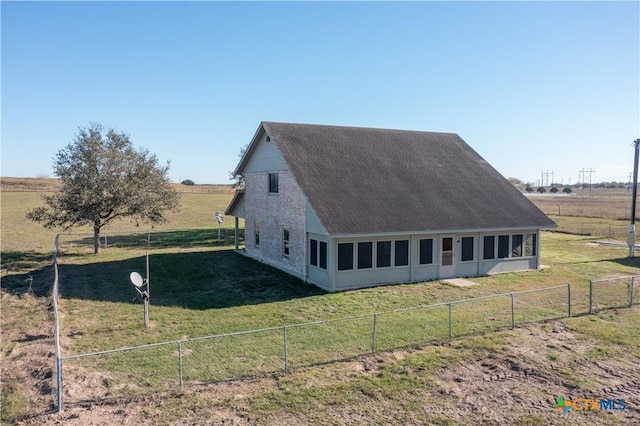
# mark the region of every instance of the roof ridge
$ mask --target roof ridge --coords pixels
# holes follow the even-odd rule
[[[261,124],[266,125],[277,125],[292,126],[311,127],[324,128],[343,129],[368,130],[389,131],[407,133],[412,133],[452,135],[460,136],[454,132],[430,131],[420,130],[411,130],[395,128],[371,127],[347,125],[322,124],[308,123],[281,122],[277,121],[262,121]]]

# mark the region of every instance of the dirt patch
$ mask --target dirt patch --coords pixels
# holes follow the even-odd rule
[[[577,421],[582,424],[609,425],[615,422],[634,424],[640,420],[640,378],[638,374],[637,360],[592,360],[587,355],[594,347],[594,342],[578,338],[560,322],[538,326],[532,326],[521,330],[521,336],[531,343],[524,345],[514,345],[507,353],[495,355],[463,365],[454,371],[449,370],[436,377],[436,382],[453,405],[463,407],[449,412],[449,417],[461,421],[469,416],[493,424],[503,424],[511,419],[524,418],[543,419],[544,424],[573,424]],[[559,395],[569,400],[581,398],[592,399],[626,399],[628,408],[623,411],[572,413],[573,417],[557,412],[553,408]]]

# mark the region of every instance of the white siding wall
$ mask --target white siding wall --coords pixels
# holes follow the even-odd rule
[[[333,289],[331,285],[331,276],[330,272],[333,267],[332,256],[332,247],[331,240],[325,235],[315,234],[308,232],[308,240],[314,239],[319,242],[323,242],[327,243],[327,268],[325,269],[320,267],[319,262],[318,265],[311,265],[308,259],[307,262],[308,264],[307,269],[307,281],[325,290],[332,291]],[[308,253],[307,257],[310,257],[310,250],[307,246]]]
[[[307,232],[312,233],[321,234],[327,236],[327,232],[321,224],[315,212],[312,208],[308,202],[306,204],[306,226]]]
[[[257,144],[255,144],[254,150],[244,169],[245,174],[256,172],[265,172],[283,170],[287,170],[288,167],[282,155],[273,141],[269,142],[266,141],[266,134],[263,134]]]
[[[343,290],[387,284],[427,281],[441,278],[440,263],[441,259],[440,234],[421,234],[411,236],[403,235],[362,238],[334,239],[331,245],[331,259],[330,266],[335,269],[328,273],[333,277],[334,284],[329,287],[322,287],[332,290]],[[454,277],[470,277],[486,275],[490,273],[507,272],[512,272],[537,269],[539,262],[539,233],[535,230],[524,230],[520,231],[510,231],[508,235],[536,233],[536,256],[511,257],[500,259],[483,260],[483,235],[504,235],[504,233],[490,232],[486,233],[473,233],[445,234],[454,238]],[[375,266],[375,247],[374,251],[374,266],[369,269],[358,269],[356,265],[357,261],[357,242],[362,241],[372,241],[374,245],[378,241],[393,241],[410,239],[409,266],[395,266],[379,268]],[[350,270],[337,271],[337,243],[354,243],[354,268]],[[419,249],[421,239],[433,239],[433,263],[421,265]],[[473,237],[473,260],[462,261],[462,237]]]

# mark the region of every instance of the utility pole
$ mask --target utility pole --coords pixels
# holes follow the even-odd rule
[[[545,173],[544,169],[541,173],[541,185],[539,186],[549,186],[554,183],[553,182],[554,171],[549,172],[548,169]],[[551,175],[551,182],[549,182],[549,175]]]
[[[584,195],[584,177],[581,170],[580,172],[579,170],[578,179],[578,184],[580,185],[581,191],[581,195]]]
[[[628,240],[629,246],[630,257],[634,258],[635,244],[635,227],[636,205],[637,192],[638,180],[638,164],[640,145],[640,139],[636,139],[634,142],[635,147],[634,162],[632,198],[631,215],[631,223],[629,227],[629,236]]]
[[[592,182],[592,176],[595,172],[596,171],[590,168],[588,169],[584,169],[584,168],[579,172],[583,174],[582,175],[583,179],[586,180],[586,174],[590,175],[589,176],[589,193],[591,196]]]

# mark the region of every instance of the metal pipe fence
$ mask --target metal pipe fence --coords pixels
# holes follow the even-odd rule
[[[56,349],[56,404],[59,412],[63,407],[63,366],[67,382],[74,384],[64,387],[66,401],[77,402],[119,396],[128,396],[151,391],[171,390],[224,380],[264,376],[405,347],[448,342],[457,338],[572,316],[572,305],[576,307],[570,284],[530,290],[491,295],[436,304],[334,319],[192,338],[86,353],[63,356],[60,349],[57,298],[58,289],[57,256],[54,255],[54,298]],[[588,312],[584,301],[579,313],[594,313],[606,308],[629,307],[640,303],[638,276],[589,281]]]

